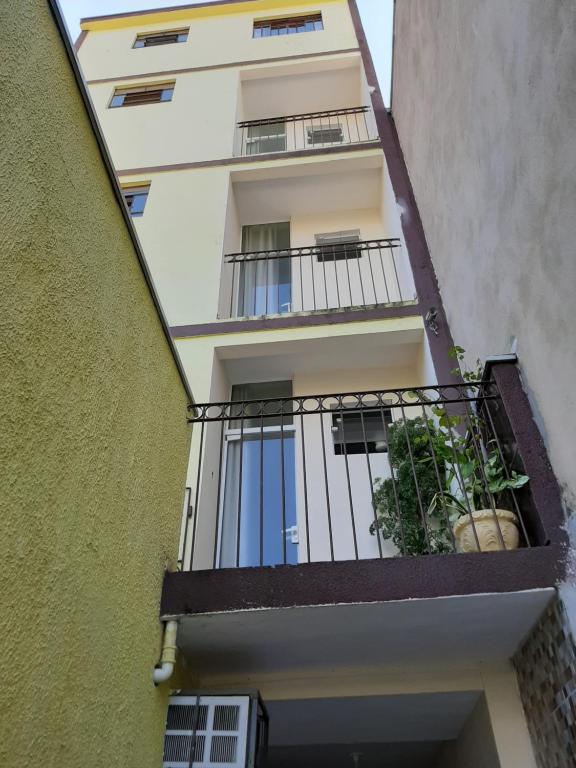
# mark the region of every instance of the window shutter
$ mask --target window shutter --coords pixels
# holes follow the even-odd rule
[[[319,144],[328,144],[343,143],[344,139],[343,129],[340,123],[330,123],[326,126],[320,127],[309,127],[307,130],[307,138],[308,144],[315,146]]]
[[[318,234],[315,236],[317,248],[317,261],[336,261],[345,260],[362,257],[362,250],[357,246],[360,242],[360,230],[350,230],[330,233]]]
[[[246,760],[249,720],[250,702],[249,696],[172,696],[169,701],[165,739],[163,768],[244,768]]]

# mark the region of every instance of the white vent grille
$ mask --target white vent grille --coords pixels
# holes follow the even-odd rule
[[[250,699],[246,696],[228,696],[224,697],[210,696],[173,696],[169,702],[165,740],[163,768],[245,768]]]

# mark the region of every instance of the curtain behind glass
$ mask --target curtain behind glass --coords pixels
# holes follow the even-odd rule
[[[241,263],[239,275],[238,316],[246,316],[285,313],[291,311],[291,281],[290,258],[266,258]],[[290,249],[290,222],[268,224],[250,225],[242,227],[242,253],[249,254],[257,252]]]

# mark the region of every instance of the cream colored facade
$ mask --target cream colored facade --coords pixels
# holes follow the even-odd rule
[[[133,218],[197,403],[230,401],[233,386],[290,380],[294,397],[416,387],[437,382],[403,235],[400,213],[377,132],[362,55],[347,1],[291,2],[260,0],[84,20],[79,59],[122,186],[150,184],[143,215]],[[268,702],[383,696],[474,694],[466,729],[443,737],[449,744],[437,768],[447,767],[484,738],[485,768],[531,768],[535,765],[513,673],[505,654],[484,666],[482,649],[470,648],[470,665],[432,662],[433,672],[416,656],[404,661],[402,671],[384,662],[375,669],[364,667],[361,647],[351,649],[350,670],[341,665],[331,671],[317,667],[211,674],[181,638],[177,685],[223,690],[233,687],[259,688]],[[394,260],[386,252],[378,265],[363,254],[352,277],[340,262],[324,263],[297,256],[290,273],[290,299],[284,307],[274,299],[272,311],[239,311],[239,271],[224,257],[243,252],[243,227],[288,222],[291,249],[314,248],[317,236],[357,231],[361,242],[399,238]],[[181,529],[180,558],[184,569],[209,569],[218,547],[221,485],[218,468],[220,424],[195,429],[187,483],[200,521],[194,531],[197,559],[190,562],[191,530]],[[353,108],[367,106],[365,129],[342,127],[342,142],[323,149],[310,144],[310,134],[287,130],[284,149],[246,155],[247,140],[237,123]],[[328,532],[319,524],[305,535],[301,498],[305,481],[301,459],[295,460],[297,563],[326,560],[329,549]],[[335,478],[331,489],[337,559],[351,559],[346,480],[333,455],[325,471]],[[324,30],[263,38],[252,38],[254,20],[299,16],[321,12]],[[308,450],[308,474],[318,480],[309,496],[320,509],[321,443],[333,440],[328,427],[305,440],[301,425],[293,428],[296,456]],[[109,107],[116,89],[173,84],[172,101],[121,108]],[[371,494],[364,490],[358,547],[360,560],[376,557],[377,538],[369,535]],[[187,42],[133,49],[137,35],[188,28]],[[355,494],[355,482],[367,472],[359,457],[351,456],[348,493]],[[386,457],[370,457],[373,475],[390,476]],[[310,296],[310,285],[320,285],[325,297]],[[315,553],[307,554],[308,536],[315,539]],[[199,453],[204,453],[203,470],[197,470]],[[397,552],[390,544],[384,556]]]
[[[325,339],[331,344],[343,334],[361,340],[356,349],[357,367],[382,387],[434,381],[432,367],[422,373],[422,360],[427,356],[420,312],[399,321],[358,322],[253,332],[228,330],[233,274],[223,255],[242,251],[242,226],[283,221],[290,222],[290,247],[310,248],[318,233],[358,230],[362,239],[402,237],[399,209],[394,199],[382,149],[362,141],[355,152],[308,153],[295,158],[290,150],[301,148],[288,140],[286,152],[274,158],[239,158],[237,122],[279,115],[301,114],[369,105],[370,97],[358,44],[346,2],[321,3],[324,31],[263,39],[250,37],[254,17],[293,16],[317,9],[310,4],[232,4],[218,8],[194,8],[157,15],[143,14],[135,18],[86,21],[82,28],[88,32],[78,54],[122,184],[151,184],[144,216],[134,219],[186,368],[198,402],[228,399],[233,384],[282,378],[296,381],[314,372],[317,391],[332,391],[333,372],[342,367],[337,354],[318,370],[313,359]],[[301,263],[292,267],[292,299],[302,315],[312,314],[312,297],[305,284],[313,280],[327,290],[314,298],[318,309],[336,305],[336,284],[350,281],[348,305],[358,305],[364,285],[374,304],[394,301],[410,305],[416,297],[404,244],[395,260],[397,279],[390,260],[382,266],[363,265],[361,274],[325,274],[325,265]],[[174,81],[173,100],[168,103],[124,109],[108,109],[115,88]],[[177,28],[190,28],[187,43],[140,49],[131,48],[137,34]],[[258,379],[250,379],[249,365],[240,373],[230,359],[259,357]],[[223,332],[206,336],[199,327],[189,335],[178,327],[221,322]],[[369,111],[365,137],[377,137],[373,114]],[[355,387],[365,388],[359,375]]]

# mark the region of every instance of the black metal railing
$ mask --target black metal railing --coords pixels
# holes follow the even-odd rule
[[[194,405],[189,414],[194,430],[195,480],[183,522],[180,558],[183,570],[258,566],[492,550],[541,544],[528,481],[515,446],[503,438],[506,415],[495,382],[482,383]]]
[[[378,132],[371,107],[361,106],[352,108],[314,112],[287,116],[279,116],[256,120],[238,122],[235,143],[235,156],[248,156],[281,152],[318,149],[334,146],[341,146],[379,141]]]
[[[224,257],[219,318],[260,316],[395,304],[414,300],[415,294],[410,269],[399,238],[388,238],[290,249],[228,254]]]

